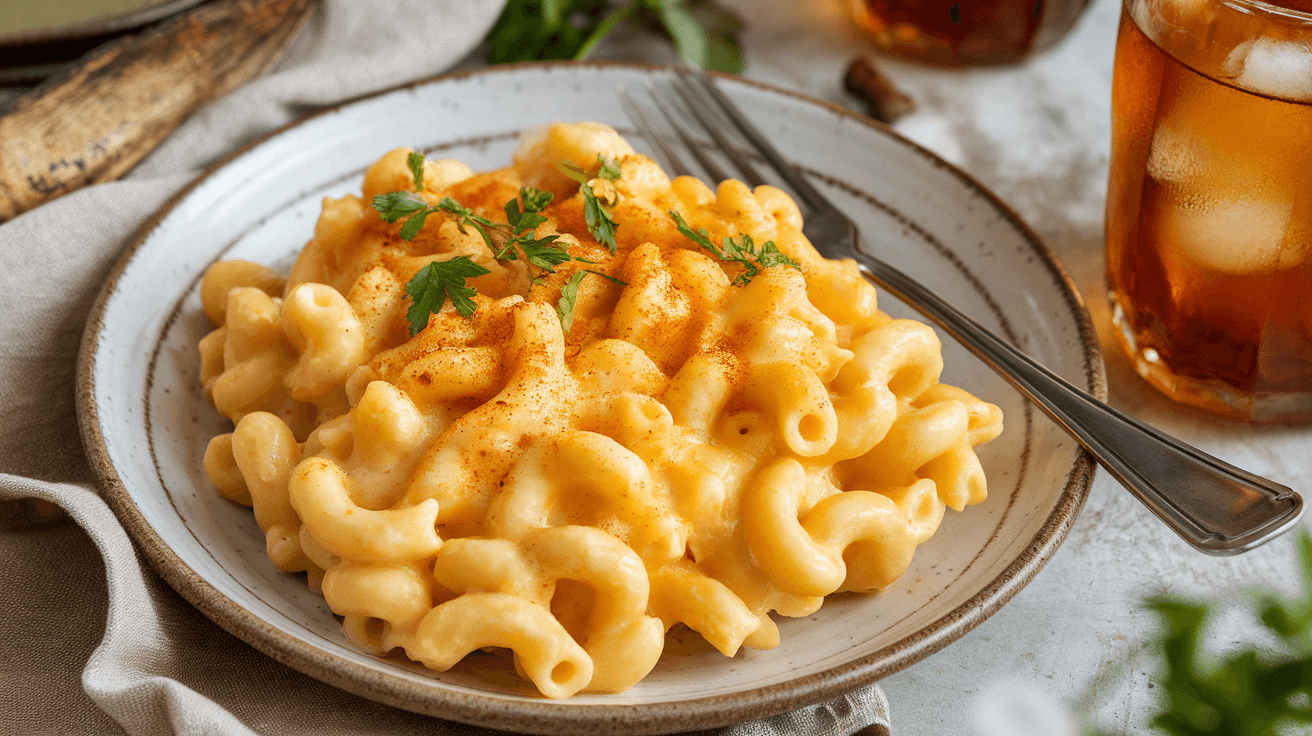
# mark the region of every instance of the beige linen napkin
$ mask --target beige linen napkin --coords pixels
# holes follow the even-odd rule
[[[285,667],[223,631],[171,590],[145,563],[97,492],[80,443],[74,404],[74,367],[86,316],[108,270],[140,224],[207,164],[229,151],[311,109],[440,72],[461,59],[477,44],[500,11],[500,3],[463,0],[329,0],[277,71],[204,108],[122,181],[90,187],[43,206],[0,227],[0,734],[242,735],[259,734],[424,734],[489,736],[492,732],[414,714],[356,697]],[[888,707],[882,691],[875,685],[824,704],[715,732],[723,736],[888,734]]]

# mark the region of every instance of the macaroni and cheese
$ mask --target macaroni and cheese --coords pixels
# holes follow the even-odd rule
[[[275,566],[305,574],[343,621],[350,642],[381,655],[397,650],[435,670],[448,669],[475,649],[513,649],[517,670],[548,698],[625,691],[654,668],[671,626],[686,625],[728,657],[743,647],[771,648],[780,636],[771,615],[806,616],[835,591],[878,591],[897,579],[946,513],[984,500],[985,478],[974,448],[1001,433],[1001,412],[963,390],[940,383],[941,346],[929,326],[885,314],[854,262],[823,260],[804,237],[797,205],[777,188],[669,177],[608,127],[555,124],[522,142],[512,167],[478,174],[456,161],[424,161],[405,148],[385,154],[365,175],[362,195],[326,199],[314,232],[286,279],[253,262],[218,262],[204,276],[200,299],[217,328],[199,343],[205,394],[236,429],[211,440],[203,462],[220,495],[252,507]],[[521,213],[506,204],[535,190],[552,194],[529,234],[568,253],[559,264],[511,257],[471,217],[508,228]],[[463,284],[472,291],[462,312],[451,297],[410,329],[416,297],[406,289],[422,268],[463,258],[479,266]],[[679,228],[684,223],[715,243],[746,235],[782,255],[746,278],[743,262],[721,259]],[[375,210],[375,197],[398,192],[428,215],[405,234]],[[594,235],[598,208],[614,220],[614,251]],[[593,177],[580,186],[559,164]]]

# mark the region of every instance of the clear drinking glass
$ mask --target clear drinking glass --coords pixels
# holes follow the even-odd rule
[[[948,66],[1007,63],[1017,61],[1054,43],[1067,32],[1089,0],[852,0],[853,14],[857,22],[885,53],[929,64]]]
[[[1108,279],[1117,338],[1141,375],[1174,400],[1250,421],[1312,420],[1312,0],[1124,0],[1116,52],[1112,103],[1113,129],[1106,225]]]

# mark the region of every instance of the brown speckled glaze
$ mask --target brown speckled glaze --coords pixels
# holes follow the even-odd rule
[[[316,114],[233,153],[173,198],[143,229],[110,274],[86,326],[78,374],[78,408],[86,450],[110,506],[164,579],[209,618],[281,663],[366,698],[447,719],[524,733],[656,734],[702,729],[770,715],[824,700],[909,666],[956,640],[1001,607],[1039,571],[1065,537],[1087,495],[1095,466],[1074,443],[959,348],[947,344],[948,379],[1005,406],[1009,425],[995,454],[983,453],[991,481],[991,500],[945,521],[945,531],[924,545],[903,581],[874,597],[838,597],[810,618],[781,622],[784,640],[779,649],[714,659],[699,651],[667,657],[649,679],[626,694],[548,701],[516,687],[484,681],[467,671],[440,675],[352,651],[339,640],[336,623],[299,577],[272,573],[247,519],[204,484],[191,449],[222,426],[199,395],[187,350],[199,332],[195,283],[206,265],[221,256],[286,261],[312,228],[318,194],[353,190],[365,166],[391,147],[406,145],[465,158],[503,159],[517,131],[544,122],[513,108],[520,95],[549,94],[561,102],[553,119],[598,119],[625,128],[617,105],[593,92],[669,74],[667,69],[635,64],[549,63],[506,66],[417,82]],[[895,263],[924,262],[917,274],[950,298],[974,307],[982,320],[1100,399],[1107,392],[1095,331],[1076,290],[1046,248],[1011,210],[971,178],[880,124],[831,105],[769,86],[725,76],[725,89],[757,115],[774,112],[765,130],[852,213]],[[260,199],[263,177],[277,179],[276,163],[292,156],[301,168],[286,202]],[[177,229],[210,215],[219,231],[183,252]],[[378,119],[404,119],[427,113],[436,132]],[[855,141],[873,150],[828,152],[811,135],[838,145]],[[928,214],[915,201],[936,196],[949,203]],[[1038,316],[1012,293],[1019,288],[1045,312]],[[835,171],[865,155],[869,171]],[[924,197],[901,190],[906,187],[926,186]],[[811,128],[777,131],[774,123]],[[482,108],[500,105],[495,119]]]

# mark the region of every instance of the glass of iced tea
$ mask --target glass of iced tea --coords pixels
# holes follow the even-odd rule
[[[1007,63],[1017,61],[1052,44],[1067,32],[1089,0],[851,0],[855,19],[883,52],[924,63],[945,66],[956,66]]]
[[[1312,0],[1125,0],[1119,29],[1113,85],[1113,130],[1106,226],[1109,288],[1116,336],[1142,376],[1175,400],[1253,422],[1312,420]]]

